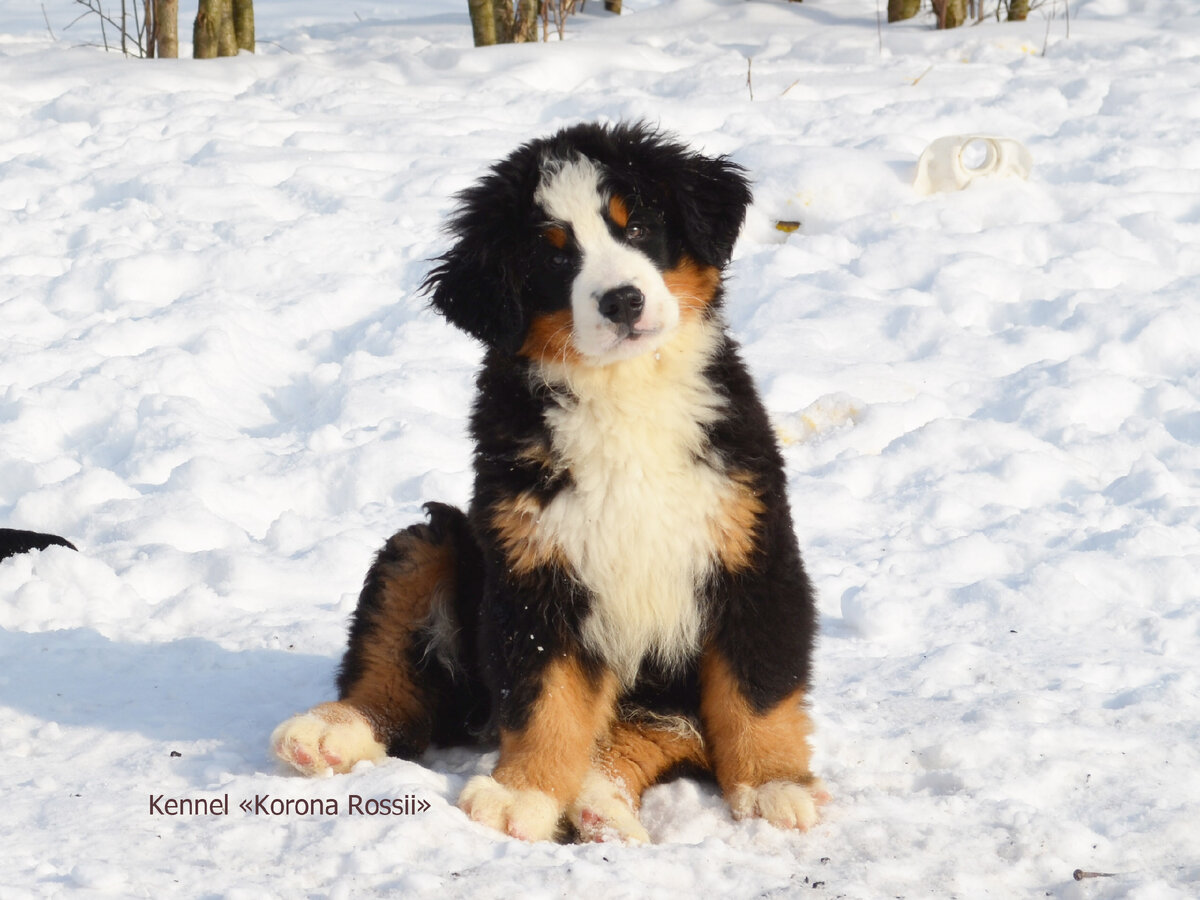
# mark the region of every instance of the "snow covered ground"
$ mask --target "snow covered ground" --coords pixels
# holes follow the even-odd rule
[[[1194,0],[1072,0],[1069,30],[1063,15],[935,33],[929,17],[877,29],[875,0],[629,0],[619,19],[592,0],[561,43],[473,50],[463,0],[337,4],[307,0],[257,0],[259,54],[214,62],[129,60],[86,46],[99,32],[66,1],[0,0],[0,526],[57,531],[78,544],[0,562],[0,892],[6,897],[567,897],[1195,897],[1200,879],[1200,24]],[[643,813],[654,847],[521,845],[471,825],[453,804],[461,784],[494,757],[457,749],[315,782],[286,774],[267,755],[266,736],[282,717],[330,696],[346,622],[374,548],[430,499],[467,500],[469,449],[463,428],[478,348],[427,311],[417,291],[454,193],[519,142],[572,121],[645,117],[749,168],[758,196],[735,256],[728,314],[783,437],[800,540],[821,595],[822,631],[814,696],[817,764],[835,796],[819,826],[804,836],[731,820],[713,787],[683,780],[651,790]],[[922,198],[909,187],[917,156],[932,138],[972,130],[1022,139],[1036,160],[1032,177]],[[351,815],[349,797],[426,800],[430,809],[408,816]],[[155,815],[151,797],[230,801],[227,815]],[[338,815],[302,811],[312,799],[337,799]],[[798,233],[777,232],[775,219],[800,219]],[[1114,876],[1071,880],[1076,867]]]

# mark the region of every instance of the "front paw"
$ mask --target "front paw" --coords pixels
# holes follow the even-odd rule
[[[641,824],[623,786],[593,769],[586,777],[577,798],[568,810],[568,816],[583,841],[601,842],[614,840],[629,843],[650,843],[650,837]]]
[[[728,799],[734,819],[760,817],[778,828],[788,828],[806,831],[818,821],[817,806],[828,801],[829,795],[818,780],[806,785],[793,782],[776,780],[757,786],[741,784],[734,786],[728,793]]]
[[[537,789],[519,790],[507,787],[490,776],[479,775],[469,780],[459,797],[458,805],[472,820],[518,839],[532,842],[552,839],[556,836],[561,815],[557,802],[548,794]]]

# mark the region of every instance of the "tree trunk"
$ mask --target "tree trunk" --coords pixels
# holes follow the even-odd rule
[[[495,45],[499,43],[537,42],[539,0],[517,0],[514,11],[514,0],[468,0],[468,7],[472,24],[474,42],[476,47]]]
[[[921,0],[888,0],[888,22],[895,22],[911,18],[917,14],[920,8]]]
[[[154,15],[154,5],[153,0],[143,0],[143,25],[145,36],[145,49],[144,56],[149,59],[155,57],[156,45]]]
[[[622,13],[622,0],[605,0],[605,10],[617,14]]]
[[[496,16],[493,0],[468,0],[468,5],[472,26],[475,47],[495,45],[497,43]]]
[[[193,32],[194,58],[211,58],[236,55],[238,49],[233,19],[233,0],[199,0],[199,6]]]
[[[514,21],[514,12],[511,0],[493,0],[493,9],[496,43],[512,43]]]
[[[232,16],[234,25],[236,45],[241,50],[246,50],[250,52],[255,52],[255,27],[253,5],[252,0],[233,0]]]
[[[153,28],[152,43],[148,40],[148,50],[151,45],[156,56],[160,58],[178,58],[178,0],[153,0]],[[148,5],[152,0],[147,0]]]
[[[518,0],[515,19],[511,27],[511,41],[516,42],[537,42],[538,11],[539,0]],[[503,0],[504,4],[508,5],[507,0]]]
[[[1029,10],[1029,0],[1009,0],[1008,9],[1008,21],[1022,21],[1026,20]]]
[[[193,29],[193,58],[202,59],[216,58],[218,54],[218,36],[220,24],[221,0],[199,0],[199,5]]]
[[[218,56],[235,56],[238,51],[237,35],[234,23],[233,12],[233,0],[221,0],[221,16],[218,34]]]
[[[937,17],[937,27],[941,29],[954,28],[963,25],[967,18],[966,9],[966,0],[930,0]]]

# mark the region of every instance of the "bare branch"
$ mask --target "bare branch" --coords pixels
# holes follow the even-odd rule
[[[54,33],[48,18],[44,2],[41,6],[43,12],[43,16],[49,33],[52,39],[53,40],[57,41],[57,37]]]
[[[104,11],[101,0],[75,0],[76,4],[84,7],[86,11],[82,13],[64,28],[64,32],[83,19],[93,15],[99,20],[102,40],[100,45],[89,44],[89,46],[102,46],[107,52],[113,49],[108,38],[108,26],[112,27],[120,37],[120,50],[126,56],[136,55],[139,59],[146,56],[143,42],[144,34],[144,26],[139,17],[136,2],[133,14],[133,31],[129,31],[127,0],[122,0],[119,22],[111,15]],[[135,55],[130,49],[129,38],[134,38]]]

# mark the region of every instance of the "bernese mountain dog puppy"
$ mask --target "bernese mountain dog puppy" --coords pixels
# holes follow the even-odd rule
[[[742,169],[727,159],[704,157],[643,125],[583,125],[525,144],[464,193],[448,227],[455,241],[427,278],[434,308],[486,347],[469,426],[475,447],[473,500],[468,511],[427,503],[428,521],[402,530],[386,543],[366,576],[338,679],[339,698],[283,722],[271,737],[274,753],[303,773],[345,772],[363,759],[418,756],[432,743],[499,740],[495,771],[469,779],[457,802],[471,819],[525,840],[552,839],[568,821],[583,840],[649,840],[635,813],[645,788],[684,768],[712,773],[737,818],[759,816],[780,827],[807,829],[825,792],[811,771],[806,695],[816,624],[814,596],[794,537],[782,460],[768,416],[722,319],[722,276],[752,197]]]

